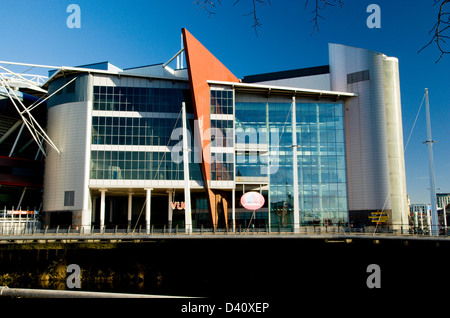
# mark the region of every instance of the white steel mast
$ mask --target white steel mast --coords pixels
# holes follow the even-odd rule
[[[425,89],[426,111],[427,135],[427,141],[423,142],[427,145],[428,150],[429,164],[430,186],[430,193],[431,213],[432,223],[430,235],[437,236],[439,235],[439,225],[437,211],[437,201],[436,194],[435,175],[434,169],[433,148],[433,144],[437,142],[432,140],[432,138],[430,112],[429,102],[428,89]]]

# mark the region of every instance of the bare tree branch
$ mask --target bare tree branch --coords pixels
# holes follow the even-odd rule
[[[262,0],[252,0],[252,2],[253,10],[247,14],[244,15],[247,16],[253,16],[253,19],[254,23],[252,27],[255,31],[256,35],[258,36],[257,28],[260,27],[261,27],[262,23],[261,24],[260,20],[257,15],[257,4],[263,5],[266,3]],[[233,6],[235,6],[241,0],[236,0]],[[267,0],[267,1],[270,6],[270,0]]]
[[[253,18],[253,23],[252,27],[255,31],[256,35],[258,35],[257,28],[261,27],[262,25],[259,18],[257,14],[257,5],[263,5],[267,2],[270,6],[271,3],[270,0],[265,1],[261,0],[251,0],[253,8],[251,12],[243,15],[246,16],[252,16]],[[216,7],[215,3],[218,2],[220,6],[221,4],[220,0],[195,0],[194,3],[195,4],[204,9],[210,15],[211,15],[215,14],[214,10]],[[240,0],[236,0],[233,5],[234,7],[238,2],[239,4]]]
[[[342,8],[344,4],[345,3],[341,0],[314,0],[313,9],[311,13],[313,14],[313,18],[310,22],[314,23],[312,34],[317,30],[318,33],[319,31],[319,18],[324,20],[324,18],[319,12],[325,9],[329,6],[334,6],[337,4]],[[305,10],[307,7],[310,2],[311,1],[307,0],[305,2]]]
[[[198,5],[199,7],[204,9],[210,15],[216,14],[215,13],[212,9],[216,7],[214,0],[195,0],[193,3]],[[217,0],[217,1],[221,6],[221,4],[220,0]]]
[[[429,33],[434,35],[429,42],[418,51],[419,53],[432,44],[435,43],[440,53],[440,55],[436,62],[437,63],[442,59],[445,54],[450,54],[450,51],[444,47],[446,40],[450,38],[450,32],[447,31],[450,30],[450,11],[448,11],[450,8],[450,0],[434,0],[434,5],[439,4],[439,10],[438,14],[437,21]]]
[[[313,0],[314,3],[312,13],[314,18],[310,21],[314,23],[313,33],[317,30],[319,33],[319,18],[323,19],[323,16],[319,12],[325,9],[329,6],[333,6],[338,5],[342,8],[344,4],[343,0]],[[270,0],[246,0],[251,1],[253,10],[243,16],[253,16],[253,23],[252,27],[255,31],[256,35],[258,35],[257,29],[262,26],[260,19],[257,14],[257,9],[258,5],[263,5],[267,2],[270,6],[271,3]],[[215,14],[214,10],[216,7],[216,2],[221,5],[220,0],[195,0],[194,3],[205,10],[210,15]],[[310,2],[309,0],[305,0],[305,10]],[[233,5],[234,6],[242,0],[236,0]]]
[[[439,6],[437,21],[429,32],[432,36],[431,40],[418,51],[420,52],[435,43],[440,53],[440,55],[436,62],[439,62],[446,54],[450,54],[449,48],[446,48],[447,42],[450,38],[450,0],[434,0],[434,4]],[[309,22],[313,23],[312,35],[315,31],[319,32],[319,20],[324,18],[321,13],[328,7],[338,5],[342,8],[344,5],[344,0],[305,0],[305,9],[311,7],[311,12],[314,18]],[[266,2],[271,4],[270,0],[246,0],[251,2],[253,10],[244,16],[252,16],[253,20],[252,28],[255,30],[256,35],[258,35],[258,28],[262,26],[260,19],[258,16],[257,11],[258,5],[264,5]],[[216,3],[221,4],[220,0],[194,0],[195,4],[202,8],[211,15],[215,14]],[[233,6],[242,1],[240,0],[235,0]]]

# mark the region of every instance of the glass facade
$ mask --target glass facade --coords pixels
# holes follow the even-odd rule
[[[171,160],[170,152],[159,152],[115,151],[91,151],[91,179],[108,179],[119,180],[123,179],[138,180],[183,180],[184,176],[183,163],[176,163]],[[191,181],[200,179],[192,179],[196,176],[190,176]]]
[[[237,143],[257,143],[261,150],[263,144],[267,144],[268,154],[263,151],[247,152],[236,152],[236,175],[251,177],[267,175],[269,182],[270,222],[273,227],[292,227],[293,219],[293,149],[297,149],[300,221],[302,225],[313,224],[334,224],[347,221],[347,202],[343,103],[296,103],[296,121],[297,147],[293,148],[292,135],[292,103],[269,102],[265,103],[236,102],[236,137]],[[257,132],[256,138],[253,132]]]
[[[112,179],[151,180],[184,180],[183,163],[173,159],[170,151],[171,147],[177,145],[180,141],[171,139],[173,130],[182,127],[181,112],[181,106],[185,95],[189,96],[189,90],[175,89],[123,87],[106,87],[94,86],[94,96],[92,124],[92,145],[100,145],[91,150],[91,179]],[[190,180],[202,180],[199,164],[191,158],[190,169]],[[188,126],[189,132],[193,123],[191,121]],[[136,146],[148,146],[144,148],[136,149]],[[150,149],[158,145],[160,149]],[[191,144],[193,144],[193,137],[191,133]],[[105,150],[99,148],[103,145]],[[161,147],[166,148],[162,152]]]
[[[92,127],[92,144],[117,145],[136,145],[159,146],[165,146],[175,143],[169,139],[174,128],[181,128],[181,119],[174,114],[171,118],[165,118],[113,117],[93,116]]]
[[[234,177],[233,153],[214,153],[214,159],[211,163],[211,180],[220,181],[233,181]]]
[[[272,226],[276,227],[280,226],[283,228],[292,226],[293,222],[293,198],[294,194],[293,183],[293,175],[292,130],[291,103],[268,103],[267,107],[269,130],[272,134],[272,138],[276,133],[280,136],[278,142],[271,142],[269,153],[271,164],[278,168],[270,170],[273,173],[269,173],[269,187],[271,222]],[[304,212],[300,208],[300,215]]]
[[[300,206],[304,223],[334,224],[338,222],[347,222],[348,213],[345,150],[343,103],[318,103],[316,104],[297,104],[297,141],[301,146],[298,151]]]
[[[233,142],[233,120],[223,120],[211,119],[211,128],[213,131],[211,141],[211,147],[233,147],[234,143]]]
[[[267,114],[267,107],[266,103],[236,103],[235,115],[237,120],[235,126],[236,135],[235,139],[237,145],[266,145],[269,143]],[[268,158],[268,152],[260,149],[255,152],[255,148],[251,151],[247,149],[243,149],[240,146],[236,153],[236,176],[255,177],[260,177],[267,176]]]
[[[216,181],[230,181],[234,180],[234,135],[233,112],[234,98],[233,90],[227,89],[210,89],[210,104],[211,118],[210,122],[211,140],[211,180]]]
[[[324,225],[347,222],[347,202],[343,104],[339,102],[296,102],[296,121],[297,147],[293,147],[292,104],[287,98],[279,97],[262,102],[257,98],[258,102],[246,102],[246,97],[239,96],[236,103],[233,89],[223,88],[211,88],[210,102],[211,148],[211,181],[234,181],[236,176],[244,185],[247,178],[268,186],[262,191],[267,203],[263,208],[255,213],[241,209],[237,197],[236,210],[236,224],[245,227],[252,226],[265,227],[270,224],[274,228],[293,228],[294,189],[293,184],[293,150],[297,150],[300,221],[301,225],[318,224]],[[184,89],[171,89],[120,87],[104,87],[94,86],[91,145],[91,179],[102,180],[184,180],[183,162],[173,161],[171,149],[181,141],[171,139],[173,130],[182,127],[181,116],[181,105],[189,91]],[[204,193],[198,193],[193,201],[195,224],[208,224]],[[192,160],[195,153],[191,151],[190,180],[202,180],[200,165]],[[193,115],[188,112],[188,130],[192,132]],[[191,146],[195,138],[191,133]]]
[[[233,90],[229,89],[219,90],[211,89],[210,96],[211,114],[226,114],[233,115]]]
[[[180,112],[181,104],[185,100],[189,100],[190,94],[189,89],[157,88],[129,87],[94,86],[94,110],[125,111],[150,112],[176,113]]]

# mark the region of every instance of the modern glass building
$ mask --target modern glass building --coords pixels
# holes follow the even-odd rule
[[[330,65],[247,76],[239,80],[199,42],[187,30],[182,29],[184,48],[175,58],[183,60],[184,54],[187,67],[169,67],[171,60],[167,63],[122,70],[106,62],[55,71],[44,86],[51,93],[67,85],[48,101],[48,134],[62,153],[49,149],[46,160],[43,210],[48,224],[52,224],[54,215],[65,216],[66,222],[85,231],[121,226],[134,228],[171,230],[178,228],[188,233],[205,228],[225,228],[235,231],[252,227],[296,231],[307,225],[331,226],[353,222],[368,222],[370,213],[381,210],[389,212],[391,225],[407,224],[408,213],[404,169],[397,60],[375,52],[330,43]],[[263,207],[254,211],[245,209],[240,202],[241,195],[251,191],[260,193],[266,199]]]
[[[311,101],[295,102],[295,132],[297,136],[297,145],[293,144],[293,103],[288,97],[266,98],[264,102],[251,101],[252,95],[239,95],[235,106],[237,147],[236,156],[236,180],[243,185],[248,181],[258,180],[266,185],[270,214],[259,216],[274,226],[287,226],[294,223],[293,217],[294,205],[293,155],[296,151],[297,161],[298,187],[297,194],[299,202],[300,224],[332,224],[348,222],[347,187],[346,176],[343,101]],[[251,140],[245,138],[255,133],[257,137],[255,151],[244,149]]]

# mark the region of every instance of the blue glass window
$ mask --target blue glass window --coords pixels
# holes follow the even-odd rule
[[[343,103],[296,103],[296,110],[297,151],[300,217],[301,224],[327,224],[347,221],[347,202]],[[271,220],[272,226],[292,227],[293,218],[293,169],[292,165],[293,161],[291,103],[263,103],[237,102],[235,111],[236,119],[236,143],[248,143],[247,135],[238,136],[238,127],[243,131],[250,129],[266,129],[270,132],[265,140],[258,140],[259,144],[269,143],[269,155],[263,163],[259,154],[256,162],[249,160],[247,153],[236,152],[236,174],[244,176],[258,176],[259,167],[269,161],[270,169],[266,170],[269,174],[270,189],[269,193]],[[273,143],[274,134],[278,134],[279,144]]]

